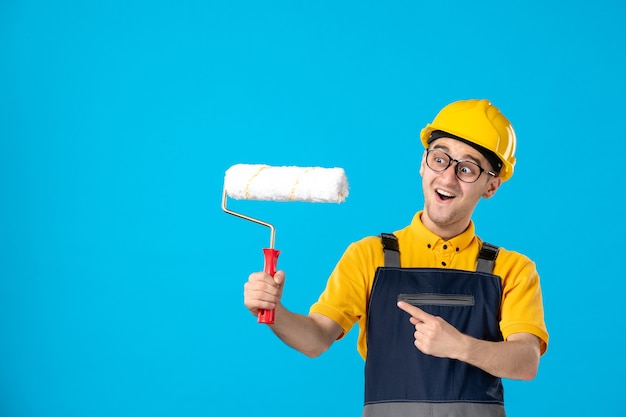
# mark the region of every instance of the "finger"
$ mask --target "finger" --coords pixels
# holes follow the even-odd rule
[[[409,314],[413,317],[422,322],[424,322],[432,317],[432,316],[421,309],[406,302],[402,301],[396,303],[398,307]]]
[[[260,288],[248,283],[244,289],[244,305],[250,309],[273,309],[280,300],[278,289],[262,284],[265,286]]]
[[[260,309],[269,310],[276,308],[277,304],[278,303],[266,302],[268,301],[252,300],[244,300],[244,306],[255,313],[256,311]]]
[[[281,291],[277,284],[273,283],[274,282],[269,283],[264,281],[250,281],[244,284],[244,295],[248,298],[254,298],[268,301],[272,301],[280,296]]]
[[[268,283],[275,284],[275,281],[273,277],[269,274],[265,272],[255,272],[251,274],[250,274],[248,278],[248,282],[264,282]]]
[[[248,281],[244,283],[244,292],[257,292],[255,291],[264,292],[279,297],[282,292],[282,281],[284,281],[284,276],[282,277],[279,276],[279,282],[277,283],[275,279],[270,275],[264,272],[255,272],[250,275]]]
[[[423,321],[412,316],[411,316],[410,320],[409,318],[410,323],[416,326],[422,324],[424,324],[424,321]]]

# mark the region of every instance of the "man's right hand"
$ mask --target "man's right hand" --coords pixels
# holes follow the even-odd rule
[[[285,275],[284,271],[276,271],[274,277],[264,272],[257,272],[250,274],[248,280],[244,285],[244,304],[254,316],[257,316],[259,309],[271,310],[276,308],[280,303],[285,279]]]

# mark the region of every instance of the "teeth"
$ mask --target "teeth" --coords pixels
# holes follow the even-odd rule
[[[441,195],[447,197],[454,197],[454,194],[452,194],[448,192],[438,189],[439,190],[435,190]]]

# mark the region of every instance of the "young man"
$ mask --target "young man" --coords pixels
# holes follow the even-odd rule
[[[540,357],[547,349],[548,335],[544,321],[541,287],[535,264],[524,255],[485,243],[475,233],[471,216],[480,198],[492,198],[504,181],[512,176],[515,163],[516,138],[513,128],[505,116],[487,100],[465,100],[448,104],[420,134],[425,149],[420,166],[425,207],[415,215],[410,225],[392,234],[367,237],[349,246],[331,274],[325,290],[306,316],[286,310],[280,302],[285,280],[285,273],[279,270],[274,277],[261,272],[251,274],[244,288],[244,304],[255,316],[259,309],[275,309],[275,323],[269,326],[286,344],[311,357],[319,356],[358,322],[360,327],[358,350],[365,360],[365,404],[363,416],[455,416],[478,417],[505,416],[501,378],[529,380],[536,376]]]

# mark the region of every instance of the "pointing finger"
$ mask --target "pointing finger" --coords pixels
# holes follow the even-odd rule
[[[431,315],[425,312],[421,309],[408,303],[400,300],[397,304],[398,307],[409,314],[413,317],[422,322],[432,317]]]

